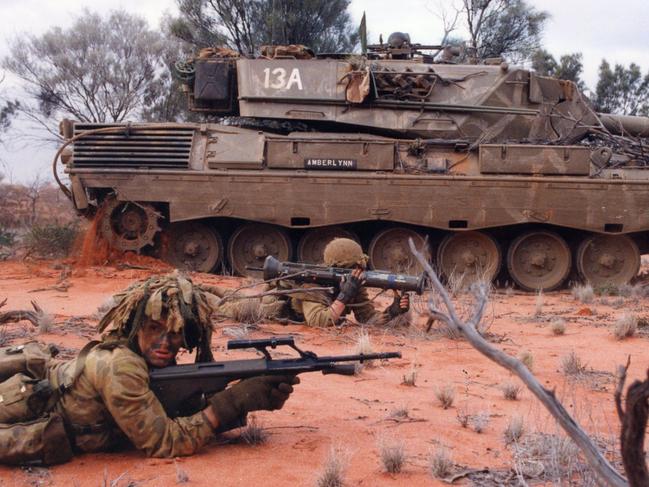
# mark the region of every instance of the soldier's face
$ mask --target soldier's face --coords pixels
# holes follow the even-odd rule
[[[164,322],[148,319],[137,332],[138,345],[146,362],[152,367],[157,368],[168,366],[172,364],[183,342],[182,334],[168,331]]]

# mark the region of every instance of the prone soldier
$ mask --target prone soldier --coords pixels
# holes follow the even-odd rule
[[[280,298],[279,301],[284,301],[289,313],[299,320],[310,326],[323,327],[335,325],[344,317],[353,312],[357,321],[364,323],[383,324],[396,317],[409,311],[410,303],[408,293],[400,294],[395,290],[392,304],[382,312],[378,311],[370,301],[367,291],[363,286],[364,282],[364,271],[367,265],[368,257],[364,254],[360,245],[352,239],[346,238],[335,238],[325,246],[323,258],[325,266],[352,269],[352,273],[344,279],[333,293],[322,291],[315,291],[292,294],[286,298]],[[289,281],[279,281],[278,287],[295,287],[295,284]],[[278,300],[278,298],[265,299],[264,305],[270,309],[272,302]],[[307,288],[310,286],[302,284],[301,287]]]
[[[116,297],[116,303],[100,321],[99,328],[103,333],[101,341],[89,343],[74,360],[43,366],[48,360],[47,353],[32,346],[3,351],[8,355],[24,354],[23,367],[33,380],[27,380],[25,374],[15,374],[0,385],[0,424],[0,449],[0,463],[17,464],[36,461],[46,464],[61,463],[70,459],[74,452],[91,452],[111,450],[129,443],[153,457],[172,457],[192,454],[212,439],[215,433],[245,424],[246,414],[252,411],[281,409],[299,380],[296,376],[263,376],[246,379],[208,398],[208,406],[191,416],[170,418],[149,386],[149,369],[175,365],[178,352],[183,348],[191,352],[196,349],[196,362],[208,362],[213,360],[210,344],[212,333],[210,316],[219,303],[220,289],[193,284],[191,280],[175,273],[138,282]],[[16,405],[25,404],[20,411]]]

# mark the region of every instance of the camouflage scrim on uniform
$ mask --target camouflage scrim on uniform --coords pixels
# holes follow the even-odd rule
[[[186,276],[176,271],[170,274],[152,277],[146,280],[138,281],[122,292],[114,296],[115,304],[103,317],[98,325],[99,331],[104,333],[103,340],[115,340],[126,339],[132,347],[138,330],[146,319],[164,322],[170,332],[182,332],[184,340],[183,347],[190,351],[198,347],[196,362],[212,361],[213,357],[210,347],[212,332],[211,316],[224,305],[224,297],[227,293],[224,288],[195,284]]]
[[[145,451],[147,455],[157,457],[173,457],[193,454],[214,436],[211,426],[202,412],[186,417],[172,419],[167,416],[161,404],[149,387],[149,373],[147,365],[143,358],[124,346],[107,349],[100,346],[89,352],[83,373],[56,406],[56,411],[64,417],[75,434],[76,447],[82,451],[89,452],[110,450],[120,445],[126,436],[135,447]],[[75,359],[52,369],[53,380],[59,383],[66,374],[72,373],[76,364]]]

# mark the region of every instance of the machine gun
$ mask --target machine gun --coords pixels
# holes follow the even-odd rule
[[[150,387],[160,401],[169,417],[189,416],[207,406],[206,396],[224,390],[230,382],[263,375],[295,375],[303,373],[320,371],[324,374],[354,375],[355,364],[342,362],[362,362],[402,357],[400,352],[372,353],[366,354],[318,357],[314,352],[302,350],[296,346],[292,336],[265,339],[241,340],[230,340],[227,344],[228,350],[254,348],[263,354],[265,358],[200,363],[171,366],[159,369],[155,369],[150,372]],[[269,354],[268,347],[274,349],[278,346],[287,346],[299,353],[299,358],[275,359]]]
[[[267,256],[263,268],[254,270],[263,270],[263,279],[266,280],[286,278],[298,282],[306,282],[329,286],[338,286],[342,278],[351,274],[352,269],[331,267],[300,263],[281,262],[272,256]],[[425,274],[419,276],[391,273],[387,271],[369,270],[364,271],[365,286],[389,290],[390,289],[407,292],[411,291],[421,295],[425,286]]]

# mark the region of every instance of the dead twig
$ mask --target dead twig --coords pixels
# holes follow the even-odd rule
[[[54,290],[54,291],[63,292],[67,292],[70,287],[72,287],[72,284],[66,281],[64,281],[58,284],[46,287],[29,290],[28,293],[33,293]]]
[[[541,402],[562,428],[581,450],[589,464],[604,483],[616,487],[624,487],[628,485],[624,477],[618,472],[613,467],[601,453],[591,439],[556,398],[554,391],[546,390],[537,379],[521,361],[504,353],[487,342],[477,330],[476,326],[480,319],[488,301],[486,285],[479,285],[474,288],[477,301],[476,310],[470,321],[466,322],[459,317],[449,294],[442,284],[422,252],[417,250],[412,239],[409,239],[410,250],[428,275],[434,291],[438,293],[445,307],[449,325],[461,333],[474,348],[491,360],[515,374],[520,378],[527,387]],[[430,312],[437,314],[441,312],[435,308],[432,299],[429,303]]]
[[[38,328],[45,314],[44,310],[34,301],[30,301],[35,311],[25,310],[13,310],[4,312],[0,312],[0,325],[8,323],[13,323],[25,320],[31,322],[36,327]],[[6,299],[0,303],[0,308],[6,304]]]

